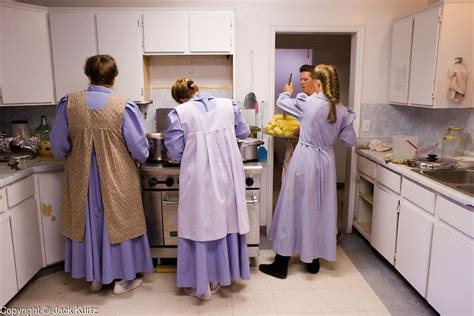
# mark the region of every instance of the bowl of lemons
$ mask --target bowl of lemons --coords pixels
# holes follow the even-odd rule
[[[264,129],[264,133],[270,135],[277,137],[286,138],[298,138],[297,134],[296,134],[300,126],[300,122],[294,117],[290,115],[281,114],[277,114],[269,121]]]

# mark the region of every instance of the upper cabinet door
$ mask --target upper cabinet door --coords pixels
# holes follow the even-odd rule
[[[136,13],[102,13],[96,15],[97,21],[98,46],[99,54],[107,54],[112,56],[116,60],[119,72],[118,76],[115,80],[114,89],[116,93],[135,101],[144,101],[144,73],[140,14]]]
[[[414,22],[413,41],[411,67],[409,97],[409,102],[414,105],[433,106],[434,97],[435,77],[437,61],[439,30],[439,23],[441,8],[437,6],[427,10],[423,11],[414,15]]]
[[[410,67],[412,44],[413,22],[413,17],[411,16],[396,21],[393,23],[391,60],[390,77],[389,102],[394,103],[408,104],[408,93],[409,83]]]
[[[46,11],[35,8],[8,6],[3,7],[0,4],[0,32],[2,33],[0,46],[1,51],[2,86],[3,104],[13,104],[54,103],[54,94],[50,42]]]
[[[197,12],[190,12],[190,53],[232,53],[233,49],[232,39],[233,21],[233,15],[231,11],[201,11]]]
[[[57,101],[66,94],[76,91],[87,89],[88,83],[88,79],[84,73],[84,67],[86,59],[91,56],[97,54],[97,42],[94,19],[94,14],[90,13],[49,13],[50,22],[54,70]]]
[[[144,49],[144,53],[186,53],[188,46],[189,37],[188,26],[188,13],[183,11],[156,11],[143,14]]]

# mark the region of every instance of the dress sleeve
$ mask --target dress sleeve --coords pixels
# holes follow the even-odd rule
[[[303,112],[303,108],[304,104],[306,101],[307,95],[303,93],[299,93],[296,98],[291,98],[289,93],[285,92],[284,92],[279,95],[277,102],[277,106],[279,107],[286,112],[292,115],[299,120],[301,120]]]
[[[134,159],[142,163],[145,162],[148,157],[149,153],[148,142],[146,137],[143,118],[139,109],[137,105],[133,102],[129,100],[127,103],[124,113],[122,132],[123,136],[129,152]]]
[[[166,132],[165,137],[165,145],[167,149],[168,157],[177,161],[181,161],[182,155],[184,151],[185,145],[184,131],[180,122],[179,117],[175,109],[172,109],[168,115],[168,120],[169,126]]]
[[[248,125],[245,121],[237,104],[237,102],[233,101],[232,102],[233,104],[235,128],[236,137],[240,139],[244,139],[248,137],[250,133],[250,129]]]
[[[67,115],[67,110],[68,96],[64,96],[60,101],[58,105],[56,110],[56,114],[53,126],[50,135],[51,144],[51,148],[55,158],[61,158],[66,156],[70,153],[71,149],[71,144],[69,136],[68,120]]]
[[[356,141],[356,136],[355,131],[353,127],[353,121],[354,121],[356,117],[355,113],[352,109],[348,108],[346,114],[344,118],[344,122],[341,124],[341,128],[339,132],[338,138],[343,142],[346,147],[351,147],[355,145]]]

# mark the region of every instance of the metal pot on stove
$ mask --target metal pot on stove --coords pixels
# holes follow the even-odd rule
[[[257,160],[258,158],[257,150],[260,145],[264,144],[264,142],[256,138],[247,138],[243,140],[237,138],[238,145],[242,158],[243,161]]]
[[[146,134],[149,144],[149,150],[150,152],[148,160],[153,161],[162,162],[166,162],[168,161],[167,150],[164,143],[165,137],[164,133],[156,132],[158,133],[150,133]]]

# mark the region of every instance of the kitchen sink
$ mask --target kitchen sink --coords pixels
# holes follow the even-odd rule
[[[458,168],[460,169],[448,170],[432,170],[416,169],[412,169],[413,171],[418,173],[431,179],[461,192],[469,195],[474,197],[474,168],[466,169]]]
[[[453,170],[421,170],[420,174],[426,175],[437,180],[444,182],[460,184],[474,184],[474,169],[455,169]]]

